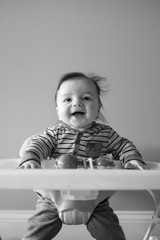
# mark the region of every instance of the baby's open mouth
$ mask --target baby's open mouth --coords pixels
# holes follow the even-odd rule
[[[81,116],[85,114],[84,112],[78,111],[71,114],[73,116]]]

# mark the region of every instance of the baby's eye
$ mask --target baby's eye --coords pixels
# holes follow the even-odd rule
[[[87,96],[83,97],[84,102],[85,101],[88,101],[92,99],[88,96]]]
[[[64,102],[68,102],[66,103],[71,102],[71,98],[68,98],[64,99]]]

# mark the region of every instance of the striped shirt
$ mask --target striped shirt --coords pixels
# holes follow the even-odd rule
[[[129,161],[133,160],[137,160],[143,162],[141,155],[132,142],[127,139],[122,137],[114,130],[110,126],[94,122],[91,127],[82,132],[76,130],[71,128],[67,125],[60,121],[56,126],[52,127],[48,127],[43,134],[34,135],[26,140],[22,146],[20,153],[21,161],[20,165],[25,162],[31,160],[37,160],[40,164],[42,160],[48,158],[55,158],[63,154],[70,153],[74,154],[78,160],[83,162],[90,157],[94,159],[107,154],[112,154],[115,161],[116,160],[120,160],[123,166]]]

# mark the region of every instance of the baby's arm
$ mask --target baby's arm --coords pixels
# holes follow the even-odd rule
[[[20,150],[20,158],[21,158],[19,166],[21,168],[38,168],[41,166],[41,162],[44,158],[45,159],[52,155],[51,154],[53,150],[55,147],[56,142],[54,140],[54,135],[50,136],[52,132],[48,129],[47,128],[43,134],[35,135],[32,136],[28,138],[27,139],[23,144]]]
[[[125,138],[119,136],[118,133],[111,129],[109,140],[109,147],[110,151],[115,159],[119,159],[124,167],[124,168],[131,169],[147,169],[146,163],[143,161],[141,155],[134,144],[129,140]]]

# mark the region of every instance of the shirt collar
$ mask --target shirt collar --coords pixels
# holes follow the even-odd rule
[[[59,126],[67,128],[75,132],[80,133],[88,132],[88,130],[91,130],[98,124],[94,121],[91,126],[83,131],[80,131],[71,127],[65,123],[61,120],[59,120],[58,123]]]

